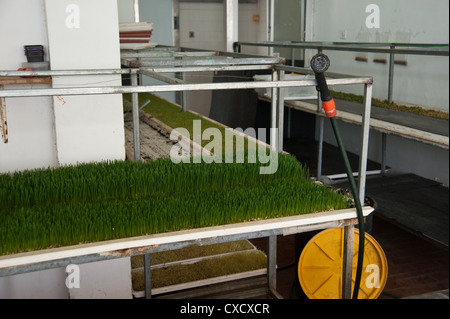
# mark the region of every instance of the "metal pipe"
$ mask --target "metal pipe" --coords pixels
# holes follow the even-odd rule
[[[319,127],[318,146],[318,150],[317,171],[317,180],[320,181],[322,177],[323,157],[324,134],[324,124],[325,120],[324,117],[320,117],[319,120]],[[317,105],[317,110],[318,114],[321,111],[322,107],[322,103],[321,99],[320,92],[318,92]]]
[[[343,257],[343,267],[342,290],[342,299],[346,299],[348,300],[352,299],[352,271],[353,259],[354,237],[354,227],[355,226],[351,225],[344,228],[344,234]]]
[[[372,84],[366,84],[364,91],[364,112],[362,117],[361,140],[361,150],[359,166],[359,193],[361,205],[364,205],[365,199],[366,175],[367,171],[368,153],[369,144],[370,128],[371,109],[372,93]]]
[[[166,73],[189,72],[202,72],[206,71],[210,72],[221,71],[237,71],[260,70],[268,70],[272,69],[273,65],[242,65],[238,66],[212,66],[198,67],[200,66],[194,67],[150,67],[144,68],[155,72]]]
[[[324,121],[325,121],[324,117],[320,117],[319,122],[319,129],[318,148],[318,154],[317,173],[317,180],[320,181],[322,177],[323,157],[324,134]]]
[[[394,53],[390,53],[389,67],[389,71],[388,90],[388,103],[392,104],[393,102],[393,89],[394,77],[395,55]]]
[[[291,64],[294,68],[295,66],[295,48],[292,48],[291,51]]]
[[[278,91],[278,152],[283,152],[284,148],[284,112],[285,108],[284,104],[285,100],[285,89],[283,88],[279,88]],[[278,72],[278,78],[281,82],[285,80],[285,71],[281,70],[279,71]]]
[[[156,72],[153,71],[149,69],[143,69],[140,69],[139,74],[145,75],[160,81],[162,81],[169,84],[186,84],[186,81],[180,79]]]
[[[429,49],[425,47],[425,48],[408,49],[398,48],[393,49],[380,47],[389,47],[393,45],[398,46],[402,44],[390,43],[383,43],[376,47],[374,43],[353,43],[347,44],[343,43],[339,44],[335,44],[328,42],[304,42],[276,41],[265,41],[261,42],[237,42],[241,46],[258,46],[292,48],[316,49],[342,51],[364,52],[375,53],[384,53],[388,54],[392,53],[399,54],[422,55],[443,56],[449,56],[449,44],[437,44]],[[414,44],[409,44],[409,47],[414,47]]]
[[[111,87],[70,88],[41,89],[25,90],[0,90],[0,97],[14,97],[59,96],[84,95],[113,94],[159,92],[196,91],[194,90],[223,90],[246,89],[269,88],[276,88],[316,86],[316,80],[299,80],[297,81],[283,81],[239,82],[217,83],[183,84],[162,85]],[[331,79],[327,81],[329,85],[339,85],[364,84],[372,81],[372,78],[354,78],[350,79]]]
[[[272,235],[274,236],[269,236],[268,241],[267,267],[267,278],[268,288],[271,289],[276,289],[276,284],[277,282],[276,278],[277,258],[277,236]]]
[[[145,291],[145,298],[147,299],[151,299],[152,297],[151,277],[151,256],[148,252],[148,254],[144,254],[144,271]]]
[[[277,117],[278,113],[277,110],[278,106],[277,102],[278,94],[278,90],[274,87],[272,88],[271,101],[271,112],[270,141],[271,151],[279,153],[278,152],[278,134],[276,134],[277,130]],[[272,75],[272,80],[273,82],[277,82],[278,78],[278,73],[279,72],[274,69],[273,68]],[[263,82],[266,83],[268,82]]]
[[[190,58],[199,57],[214,57],[219,55],[219,51],[198,51],[200,52],[195,51],[189,52],[191,51],[184,51],[182,52],[178,51],[156,50],[148,50],[150,51],[136,52],[125,52],[121,53],[121,59],[146,58],[164,58],[187,57],[192,57]]]
[[[246,65],[275,64],[282,63],[284,59],[278,58],[237,58],[231,59],[224,57],[209,58],[205,57],[204,59],[190,60],[191,59],[177,60],[170,59],[166,60],[144,61],[130,60],[122,59],[122,63],[130,67],[161,67],[165,66],[169,67],[180,66],[219,66]]]
[[[132,108],[133,128],[133,132],[134,154],[134,161],[139,163],[140,159],[140,137],[139,108],[138,93],[132,93]],[[137,86],[138,84],[138,75],[136,74],[132,74],[131,77],[131,82],[132,86]]]
[[[103,75],[124,74],[128,74],[138,72],[138,69],[105,69],[103,70],[46,70],[38,71],[40,70],[32,71],[21,71],[13,70],[9,71],[5,70],[0,71],[0,76],[9,76],[14,77],[21,76],[19,77],[26,76],[26,77],[33,76],[67,76],[90,75]]]
[[[381,149],[382,147],[381,164],[381,174],[385,174],[387,169],[386,159],[387,151],[387,135],[386,133],[382,133],[382,144]]]

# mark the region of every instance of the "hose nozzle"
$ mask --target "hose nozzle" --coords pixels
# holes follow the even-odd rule
[[[316,54],[312,59],[310,64],[315,74],[317,83],[317,87],[320,92],[322,101],[322,105],[328,118],[335,117],[337,113],[334,101],[329,90],[324,74],[328,69],[330,65],[330,59],[324,54]]]
[[[330,65],[330,59],[325,54],[321,54],[321,53],[314,56],[311,61],[311,66],[313,70],[316,74],[319,73],[323,73],[328,70],[328,69]]]

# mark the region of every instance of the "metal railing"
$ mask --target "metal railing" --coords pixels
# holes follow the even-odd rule
[[[449,44],[434,44],[402,43],[384,43],[362,42],[306,42],[284,41],[265,41],[261,42],[236,42],[235,47],[239,53],[242,46],[272,47],[285,48],[290,48],[292,53],[292,62],[294,63],[295,50],[315,49],[320,52],[324,50],[344,51],[353,52],[380,53],[389,54],[388,92],[387,99],[389,103],[393,103],[394,74],[395,56],[400,54],[405,55],[443,56],[449,56]]]

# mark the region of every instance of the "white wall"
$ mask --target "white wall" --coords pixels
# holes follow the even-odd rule
[[[226,51],[225,31],[225,7],[223,3],[181,2],[179,5],[180,27],[179,37],[180,39],[180,46],[184,47],[218,51]],[[267,0],[260,0],[256,3],[239,3],[238,10],[238,41],[263,41],[267,40]],[[209,117],[211,106],[212,91],[205,91],[203,92],[189,92],[186,98],[187,108]],[[213,80],[212,73],[204,72],[200,74],[194,73],[187,75],[186,80],[193,83],[207,83]],[[242,53],[261,55],[268,55],[268,48],[255,47],[243,47]],[[259,21],[254,21],[254,15],[259,15]]]
[[[182,3],[180,5],[180,46],[210,50],[225,51],[225,9],[223,3],[205,3],[201,2],[195,3]],[[238,41],[267,41],[267,0],[260,0],[256,3],[239,3],[238,10]],[[243,47],[243,53],[262,55],[267,55],[267,49],[255,47]],[[253,20],[253,15],[259,15],[259,22]],[[193,37],[190,36],[193,32]]]
[[[303,27],[304,21],[303,17],[304,5],[304,0],[297,0],[293,1],[275,1],[275,12],[274,21],[275,25],[274,30],[274,41],[302,41],[304,36],[303,33],[304,29]],[[288,59],[292,58],[292,49],[275,48],[274,50],[280,53],[280,55]],[[294,59],[299,60],[304,57],[300,49],[295,54]]]
[[[155,42],[161,45],[174,45],[173,40],[173,28],[172,5],[172,1],[150,0],[140,0],[139,6],[140,20],[143,21],[152,22],[154,28],[151,39],[151,42]]]
[[[268,41],[268,15],[267,6],[268,0],[258,0],[256,4],[250,3],[239,3],[239,41]],[[261,47],[242,47],[242,53],[245,53],[265,56],[269,54],[268,49]],[[259,15],[260,19],[258,23],[253,20],[253,15]]]
[[[50,97],[40,97],[36,98],[6,98],[9,143],[5,144],[0,140],[0,173],[11,171],[57,166],[56,139],[54,125],[53,105]],[[48,61],[48,42],[44,4],[43,0],[18,0],[14,1],[0,1],[0,8],[0,63],[0,70],[18,70],[27,60],[24,54],[24,45],[43,45],[45,54],[44,60]],[[12,86],[6,85],[3,89],[49,88],[49,85],[16,85]]]
[[[134,1],[135,0],[117,0],[119,16],[119,23],[126,23],[135,22]]]
[[[180,5],[180,46],[201,49],[223,51],[225,50],[224,5],[221,3],[186,3],[182,2]]]
[[[335,1],[331,0],[311,0],[308,13],[309,24],[306,31],[308,39],[312,41],[379,42],[416,43],[449,43],[449,2],[444,0],[400,0],[396,1],[382,0],[375,1],[365,0],[358,1],[350,0]],[[449,57],[406,56],[402,55],[395,58],[407,62],[407,66],[395,65],[394,101],[416,104],[449,111],[448,89],[449,85]],[[344,52],[325,50],[326,54],[330,56],[332,63],[330,71],[355,75],[370,75],[374,77],[374,96],[385,100],[388,95],[388,64],[378,64],[373,62],[374,58],[389,59],[387,54]],[[367,13],[366,9],[369,4],[377,4],[380,10],[380,28],[368,28],[365,21],[371,13]],[[358,62],[354,60],[359,56],[367,57],[369,62]]]

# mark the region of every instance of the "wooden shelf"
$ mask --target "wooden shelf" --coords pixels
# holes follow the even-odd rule
[[[52,78],[48,76],[49,77],[10,77],[0,76],[0,85],[7,85],[28,84],[52,84]]]

